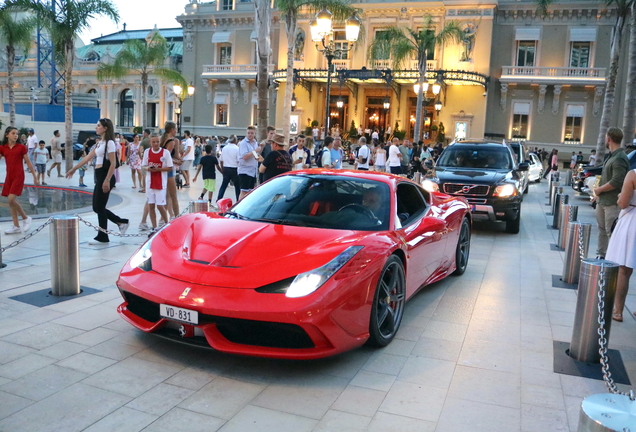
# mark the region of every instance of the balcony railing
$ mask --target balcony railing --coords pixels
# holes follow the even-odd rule
[[[258,69],[258,65],[254,64],[242,65],[233,64],[231,65],[203,65],[203,75],[252,75],[257,73]],[[271,73],[274,69],[274,65],[269,64],[268,67],[268,73]]]
[[[350,64],[351,64],[349,59],[334,59],[333,61],[334,67],[335,65],[336,70],[346,69],[350,69]]]
[[[388,59],[389,60],[375,60],[373,63],[375,69],[392,69],[393,65],[392,60]],[[412,70],[418,70],[418,60],[411,60],[402,68]],[[427,70],[437,70],[437,60],[427,60]]]
[[[605,82],[606,76],[606,68],[589,68],[567,67],[540,67],[518,66],[502,66],[502,72],[501,81],[508,82],[524,82],[528,81],[535,82],[566,82],[601,83]]]

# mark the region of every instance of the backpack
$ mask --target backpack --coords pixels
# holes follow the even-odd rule
[[[322,157],[324,150],[324,148],[318,151],[315,156],[315,161],[316,165],[318,168],[322,168],[323,167],[322,162]]]

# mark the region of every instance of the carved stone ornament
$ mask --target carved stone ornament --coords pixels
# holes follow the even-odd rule
[[[542,83],[539,87],[539,97],[538,101],[537,110],[539,114],[543,113],[545,105],[545,97],[547,90],[547,85],[543,84]]]
[[[552,113],[553,115],[557,115],[559,111],[560,99],[560,98],[562,87],[561,85],[555,85],[554,88],[554,93],[552,107]]]
[[[238,103],[239,81],[235,79],[230,79],[229,81],[232,92],[233,98],[233,103],[236,104]]]
[[[598,117],[598,116],[601,112],[601,100],[603,96],[605,90],[603,86],[596,86],[595,88],[595,92],[593,106],[593,113],[594,117]]]
[[[184,42],[184,48],[185,52],[192,52],[194,48],[194,38],[195,40],[194,26],[192,22],[187,22],[185,25],[185,30],[183,34]]]
[[[243,96],[244,104],[248,105],[249,88],[249,84],[247,80],[245,79],[241,79],[240,82],[241,88],[243,91]]]
[[[508,84],[506,83],[501,83],[501,90],[500,107],[503,113],[506,109],[507,102]]]
[[[203,86],[206,88],[206,101],[209,106],[212,102],[212,84],[210,80],[203,78],[202,81]]]

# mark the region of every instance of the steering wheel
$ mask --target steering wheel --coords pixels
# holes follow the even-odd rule
[[[361,214],[367,217],[372,221],[377,221],[377,219],[374,213],[368,208],[360,204],[355,203],[351,203],[345,205],[338,210],[338,212],[342,212],[343,210],[350,209],[357,213]]]

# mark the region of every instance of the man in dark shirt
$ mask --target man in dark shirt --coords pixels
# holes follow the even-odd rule
[[[284,148],[285,139],[284,135],[275,134],[271,142],[272,150],[264,160],[259,168],[259,172],[263,174],[263,181],[266,181],[280,174],[291,171],[293,162],[289,153]]]
[[[213,193],[215,189],[216,169],[222,172],[222,170],[218,163],[218,159],[212,153],[214,147],[208,143],[205,147],[206,154],[202,157],[193,180],[195,182],[201,170],[204,183],[204,188],[198,200],[203,200],[206,192],[208,192],[208,201],[211,205]]]
[[[261,141],[260,145],[262,149],[261,155],[265,160],[268,155],[272,150],[271,143],[275,134],[275,127],[271,126],[267,126],[266,130],[267,132],[267,136],[265,140]],[[259,184],[265,181],[263,175],[260,170],[260,163],[259,165]]]

